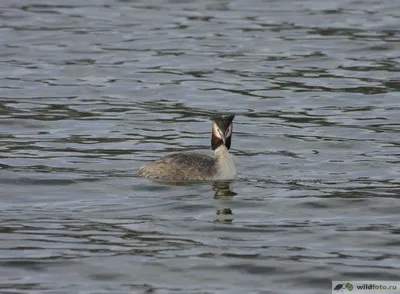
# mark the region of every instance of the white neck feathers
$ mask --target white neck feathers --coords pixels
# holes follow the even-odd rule
[[[236,169],[230,154],[228,150],[225,145],[222,144],[214,151],[215,155],[215,159],[217,171],[217,173],[215,177],[216,180],[231,180],[236,179]]]

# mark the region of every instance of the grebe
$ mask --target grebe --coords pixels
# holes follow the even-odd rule
[[[212,122],[211,147],[214,152],[214,158],[205,154],[190,152],[174,153],[160,159],[149,165],[141,167],[137,175],[146,178],[170,180],[231,180],[236,179],[236,169],[229,152],[232,135],[234,114],[225,116],[215,116],[211,118]]]

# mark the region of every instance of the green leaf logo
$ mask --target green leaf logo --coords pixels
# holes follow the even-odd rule
[[[344,286],[348,291],[352,291],[354,287],[353,286],[351,283],[347,282]]]

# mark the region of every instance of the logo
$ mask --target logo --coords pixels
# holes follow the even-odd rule
[[[382,293],[389,294],[400,294],[400,281],[348,281],[341,281],[335,280],[337,281],[332,281],[332,294],[362,294],[378,294]]]
[[[334,288],[333,290],[339,292],[339,291],[344,292],[343,290],[346,289],[349,291],[352,291],[354,287],[353,286],[351,283],[347,282],[348,283],[341,284],[337,284]]]

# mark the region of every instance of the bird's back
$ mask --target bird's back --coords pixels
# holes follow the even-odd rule
[[[171,154],[156,161],[152,164],[142,167],[139,171],[139,176],[149,178],[172,180],[208,180],[212,179],[216,173],[216,167],[214,158],[205,154],[190,152],[185,152],[183,153],[177,153]]]

